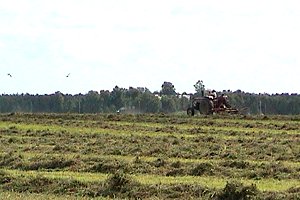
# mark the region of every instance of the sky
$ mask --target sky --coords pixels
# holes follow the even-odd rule
[[[0,0],[0,94],[49,94],[59,91],[66,94],[84,94],[89,91],[112,90],[116,85],[123,88],[136,87],[146,87],[152,92],[159,91],[164,81],[172,82],[177,92],[195,92],[194,85],[198,80],[203,80],[206,89],[225,90],[240,90],[253,93],[300,93],[300,2],[296,0],[213,0],[209,1],[199,0],[88,0],[53,0],[49,1],[33,0]]]

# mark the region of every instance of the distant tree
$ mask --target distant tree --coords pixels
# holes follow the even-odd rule
[[[166,82],[166,81],[162,84],[161,95],[176,95],[175,87],[174,86],[171,82]]]
[[[26,94],[13,94],[9,95],[5,94],[0,95],[0,113],[19,112],[36,112],[45,113],[49,112],[56,113],[66,112],[77,113],[105,113],[114,112],[122,107],[130,107],[133,109],[138,109],[143,112],[152,113],[159,112],[159,111],[168,113],[186,110],[190,102],[189,103],[190,94],[183,93],[182,95],[176,95],[174,85],[169,82],[164,82],[161,91],[152,93],[145,87],[141,87],[135,88],[131,87],[128,89],[120,88],[116,86],[111,93],[109,90],[101,90],[100,94],[95,91],[90,91],[86,94],[75,94],[77,95],[64,94],[57,92],[53,94],[36,95]],[[271,115],[281,114],[286,115],[300,115],[300,95],[295,93],[290,95],[288,93],[276,94],[256,94],[244,92],[241,89],[233,92],[229,90],[222,91],[228,96],[229,103],[234,107],[239,108],[248,108],[247,111],[250,114],[262,114],[260,113]],[[195,85],[203,85],[203,82],[199,81],[200,84]],[[202,87],[194,87],[198,88]]]
[[[175,112],[177,110],[176,105],[175,97],[171,96],[164,95],[165,96],[162,96],[161,101],[162,109],[161,107],[162,111],[162,112],[167,113]]]
[[[180,95],[178,99],[177,97],[177,102],[176,100],[178,106],[177,106],[179,111],[187,111],[185,110],[189,107],[190,101],[189,103],[189,98],[188,98],[184,95],[188,95],[187,94],[185,91],[181,96]]]
[[[141,111],[142,111],[146,113],[155,113],[159,112],[161,108],[161,104],[160,99],[150,92],[149,91],[147,92],[143,92],[145,93],[141,94],[140,102],[140,106],[139,104]]]
[[[64,95],[64,101],[63,112],[74,113],[78,111],[76,108],[77,104],[76,100],[75,102],[74,99],[73,95],[67,94],[68,95]]]
[[[54,110],[52,111],[57,112],[61,112],[63,111],[64,99],[64,95],[60,92],[59,91],[55,93],[52,97],[53,101],[54,99],[54,105],[55,103]]]
[[[124,88],[120,88],[117,86],[115,86],[115,87],[111,93],[111,102],[117,110],[118,109],[119,109],[125,106],[125,94],[126,90]]]
[[[106,113],[112,111],[110,110],[114,110],[110,107],[112,107],[111,97],[111,93],[107,90],[101,90],[100,93],[100,104],[102,105],[100,105],[102,112]]]
[[[88,113],[97,113],[101,111],[100,108],[101,108],[100,97],[99,93],[96,91],[89,91],[88,94],[86,94],[83,102],[82,105],[83,112]]]
[[[131,108],[137,105],[137,103],[140,99],[139,97],[143,92],[145,90],[141,90],[131,87],[130,86],[128,90],[126,90],[125,97],[126,100],[125,101],[126,106]]]
[[[194,86],[195,88],[196,94],[200,96],[204,96],[205,86],[206,85],[204,85],[202,80],[198,80]]]

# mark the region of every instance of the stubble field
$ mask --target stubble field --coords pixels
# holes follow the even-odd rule
[[[3,197],[10,197],[22,199],[62,199],[66,197],[70,199],[110,198],[147,199],[258,199],[300,199],[300,116],[200,116],[192,117],[176,115],[113,115],[37,114],[1,114],[0,119],[0,191]]]

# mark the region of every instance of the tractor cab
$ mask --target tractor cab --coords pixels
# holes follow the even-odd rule
[[[225,112],[230,113],[238,113],[238,110],[231,107],[231,106],[228,101],[228,97],[226,95],[222,94],[221,96],[214,96],[210,95],[202,97],[195,97],[191,99],[191,104],[189,108],[187,110],[187,114],[191,116],[193,116],[194,115],[196,110],[197,110],[201,113],[199,114],[209,115],[215,113]]]

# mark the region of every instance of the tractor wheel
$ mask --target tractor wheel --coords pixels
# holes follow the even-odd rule
[[[192,116],[194,116],[195,112],[193,108],[192,109],[191,107],[187,109],[187,115]]]
[[[209,99],[204,99],[200,101],[199,104],[199,110],[201,114],[207,115],[212,114],[212,107],[211,103]]]

